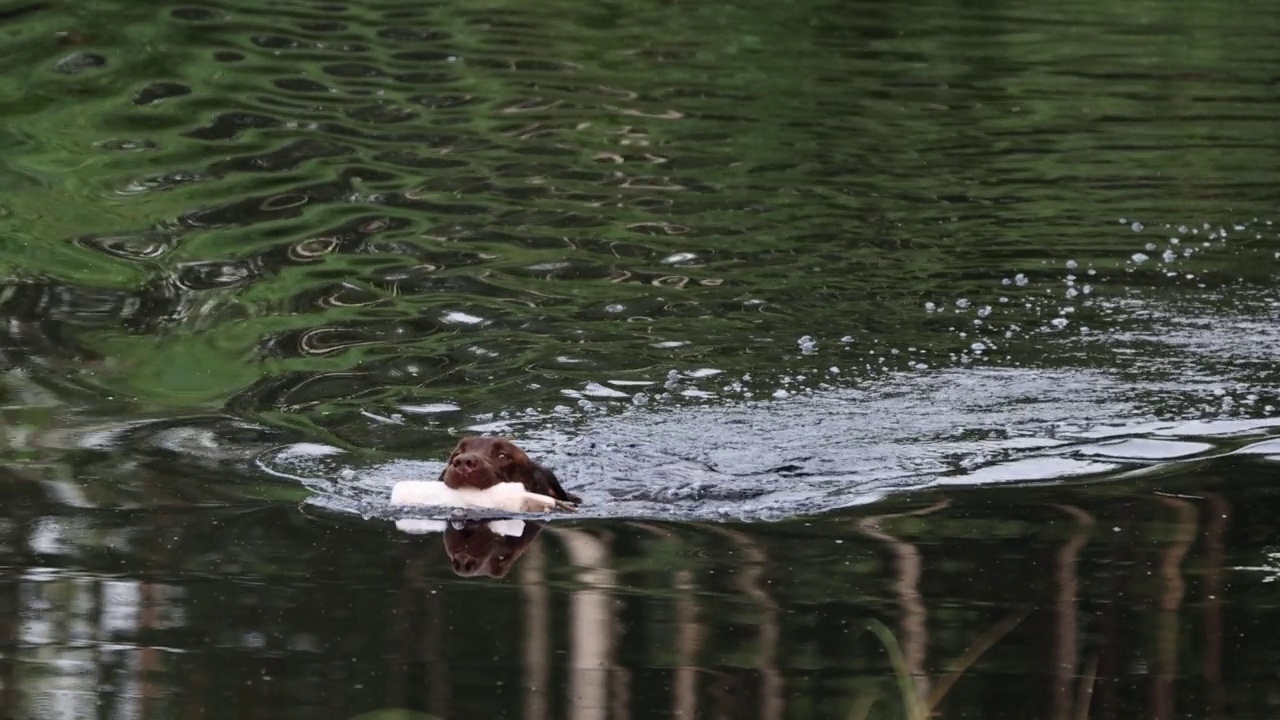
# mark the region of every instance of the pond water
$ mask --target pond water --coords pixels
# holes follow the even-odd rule
[[[909,718],[1274,718],[1280,711],[1275,580],[1280,577],[1280,201],[1280,20],[1267,4],[1074,0],[1040,8],[991,3],[545,1],[541,3],[16,1],[0,11],[0,494],[0,717],[27,718]],[[576,517],[445,520],[391,511],[385,500],[395,480],[434,476],[458,436],[509,434],[586,500]]]

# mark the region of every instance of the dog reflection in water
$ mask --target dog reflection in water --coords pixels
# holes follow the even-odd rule
[[[542,529],[542,524],[515,519],[491,520],[449,520],[402,519],[396,522],[397,529],[416,535],[443,531],[444,547],[454,573],[460,577],[480,577],[503,578],[531,545]]]

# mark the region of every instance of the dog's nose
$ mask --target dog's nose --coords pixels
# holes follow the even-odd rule
[[[450,465],[456,470],[474,470],[478,465],[478,458],[472,453],[464,453],[455,457]]]

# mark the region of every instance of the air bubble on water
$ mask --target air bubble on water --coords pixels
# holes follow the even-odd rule
[[[1007,286],[1012,284],[1012,280],[1008,278],[1002,278],[1001,283],[1003,285]]]
[[[1169,249],[1166,249],[1162,255],[1162,259],[1167,263],[1172,263],[1177,257],[1176,253]]]
[[[1157,249],[1157,245],[1154,243],[1148,243],[1144,245],[1144,249],[1149,252],[1153,252]]]
[[[932,302],[925,302],[924,307],[926,312],[933,313],[936,309],[936,304]]]
[[[831,366],[828,370],[829,375],[839,375],[841,371],[837,366]]]
[[[1091,268],[1086,273],[1090,276],[1094,276],[1098,273],[1097,272],[1096,270]]]
[[[697,379],[711,377],[721,374],[724,371],[714,368],[698,368],[684,373],[684,377]]]
[[[773,399],[783,399],[789,396],[790,394],[789,392],[783,389],[776,389],[772,394]]]
[[[1135,253],[1130,259],[1136,264],[1140,264],[1144,262],[1149,259],[1148,256],[1142,253]]]
[[[856,341],[854,337],[849,335],[841,337],[840,342],[844,344],[848,344],[852,343]]]
[[[627,393],[607,387],[597,382],[588,381],[581,392],[586,396],[601,398],[624,398],[628,397]]]
[[[1080,293],[1074,288],[1070,288],[1065,292],[1065,297],[1069,299],[1075,298]]]
[[[1180,239],[1175,237],[1171,237],[1169,240],[1170,244],[1175,245],[1181,244],[1180,243]]]
[[[1027,285],[1029,281],[1027,277],[1023,273],[1018,273],[1014,279],[1015,283],[1019,286],[1023,286]]]
[[[1220,397],[1224,395],[1226,391],[1222,388],[1215,388],[1211,391],[1214,395]]]
[[[557,405],[553,407],[553,412],[560,415],[566,415],[570,414],[573,410],[569,407],[564,405]]]
[[[979,318],[984,318],[989,317],[993,310],[992,306],[988,305],[984,305],[978,309],[977,314]]]
[[[955,306],[960,309],[964,310],[969,308],[971,304],[969,300],[964,298],[960,298],[955,301]]]
[[[1135,232],[1141,232],[1144,228],[1143,224],[1135,220],[1130,226],[1131,230]]]
[[[697,258],[696,254],[691,252],[679,252],[668,256],[660,261],[663,264],[676,264],[688,262]]]
[[[619,313],[625,311],[625,306],[621,304],[617,303],[612,303],[604,307],[605,311],[611,313]]]
[[[1186,225],[1178,225],[1177,232],[1181,235],[1186,235],[1189,231]]]
[[[1054,328],[1059,329],[1063,329],[1069,324],[1069,320],[1064,317],[1056,317],[1049,322]]]
[[[986,350],[987,346],[982,342],[975,342],[970,345],[970,350],[974,352],[979,354]]]
[[[891,355],[896,355],[900,354],[900,350],[896,348],[894,348],[890,350]]]
[[[1078,267],[1078,263],[1073,259],[1069,259],[1071,260],[1067,260],[1065,265],[1067,269],[1073,270]]]
[[[815,353],[817,349],[817,342],[810,335],[805,335],[800,338],[797,343],[802,353],[807,355]]]
[[[921,362],[916,362],[913,367],[918,370],[924,370],[929,367],[927,363]]]
[[[1010,299],[1006,296],[1000,296],[997,300],[1001,303],[1008,303]]]
[[[644,405],[649,402],[650,398],[645,392],[638,392],[631,399],[632,404],[636,406]]]
[[[1127,224],[1127,219],[1123,217],[1119,218],[1119,224]]]

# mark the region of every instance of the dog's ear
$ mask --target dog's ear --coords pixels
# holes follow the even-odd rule
[[[575,504],[580,504],[581,500],[579,496],[571,494],[564,490],[554,473],[549,469],[540,465],[534,465],[533,476],[536,487],[532,491]]]

